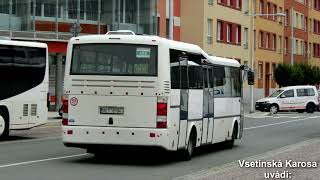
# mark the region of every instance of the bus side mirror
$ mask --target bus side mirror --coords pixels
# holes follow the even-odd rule
[[[248,85],[254,85],[254,80],[255,76],[254,78],[254,72],[252,71],[248,71],[247,74],[248,81]]]

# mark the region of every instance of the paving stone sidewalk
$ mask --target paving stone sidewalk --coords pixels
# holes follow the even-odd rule
[[[292,145],[283,148],[245,159],[249,162],[253,162],[257,161],[264,162],[282,162],[283,167],[271,168],[241,168],[238,161],[233,162],[229,164],[224,165],[220,167],[213,167],[213,168],[197,172],[181,177],[176,178],[175,180],[182,180],[186,179],[199,180],[251,180],[274,179],[282,179],[305,180],[320,180],[320,137]],[[299,162],[308,163],[318,166],[316,167],[306,168],[300,167],[296,168],[288,166],[292,165]],[[266,173],[277,173],[275,172],[283,173],[284,178],[265,178]],[[292,162],[286,165],[286,161]]]

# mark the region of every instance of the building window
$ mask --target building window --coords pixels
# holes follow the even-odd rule
[[[264,4],[263,0],[260,0],[259,3],[259,13],[262,14],[264,13]]]
[[[248,45],[248,28],[244,28],[244,42],[246,45],[247,47]]]
[[[237,37],[236,38],[237,44],[241,44],[241,26],[238,25],[237,27],[236,34]]]
[[[284,53],[287,54],[288,52],[288,37],[285,37],[284,49]]]
[[[228,24],[227,27],[227,42],[231,42],[232,38],[232,24]]]
[[[279,36],[279,48],[281,54],[282,46],[282,36]]]
[[[295,53],[296,54],[300,54],[298,53],[299,45],[298,40],[295,41],[295,47],[294,45],[295,49],[294,51]]]
[[[242,0],[218,0],[218,4],[228,7],[233,8],[239,10],[241,10],[242,2]]]
[[[274,81],[275,77],[276,64],[272,64],[272,78]]]
[[[276,36],[277,35],[273,34],[273,38],[272,43],[273,41],[273,47],[272,45],[273,50],[276,50],[276,44],[277,44],[276,40]]]
[[[213,24],[212,23],[212,19],[208,19],[207,22],[208,25],[207,30],[207,40],[208,44],[212,44],[212,35],[213,33],[212,28]]]
[[[289,18],[290,14],[289,16],[289,10],[286,9],[285,12],[286,15],[285,20],[285,25],[288,26],[289,24],[289,20],[290,16]]]
[[[277,12],[277,5],[273,5],[273,14],[276,14]],[[272,16],[272,19],[275,20],[276,20],[276,16]]]
[[[314,9],[320,11],[320,0],[314,0]]]
[[[9,14],[9,1],[7,0],[0,0],[0,13],[7,14]]]
[[[268,32],[266,35],[266,48],[269,48],[269,46],[270,34]]]
[[[267,14],[271,14],[270,8],[271,8],[269,1],[267,4],[266,11],[267,9]],[[267,18],[269,18],[269,15],[267,15]]]
[[[258,78],[261,79],[262,79],[262,72],[263,74],[262,70],[263,66],[262,63],[259,63],[258,66]]]
[[[223,23],[221,21],[217,21],[217,39],[218,41],[222,41],[223,39]]]
[[[263,47],[263,32],[260,31],[259,34],[259,47]]]

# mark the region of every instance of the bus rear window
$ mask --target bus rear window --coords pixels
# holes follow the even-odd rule
[[[71,68],[70,75],[103,75],[126,76],[157,76],[157,46],[149,45],[120,44],[79,44],[73,46],[73,53],[71,63]]]

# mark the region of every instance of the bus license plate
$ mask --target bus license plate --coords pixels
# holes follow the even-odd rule
[[[99,107],[100,109],[100,114],[124,114],[124,107],[120,107],[108,106],[101,106]]]

